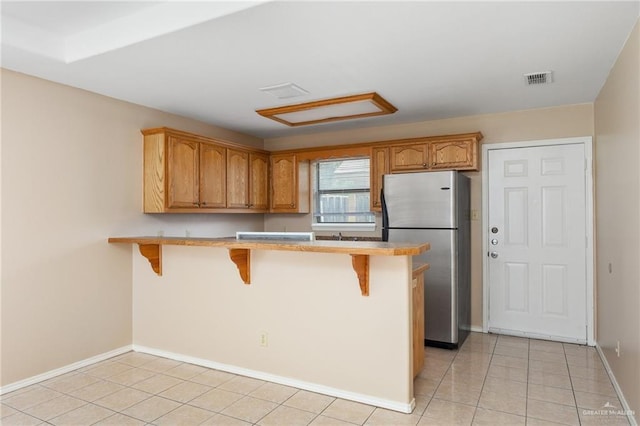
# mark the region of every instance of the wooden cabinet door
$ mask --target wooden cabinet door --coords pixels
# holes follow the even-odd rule
[[[226,208],[226,150],[224,147],[211,144],[202,143],[200,147],[200,188],[199,195],[201,208]]]
[[[268,210],[269,206],[268,200],[269,188],[269,158],[266,154],[250,153],[249,158],[249,208],[256,210]]]
[[[390,172],[426,170],[428,166],[428,154],[427,143],[423,144],[416,144],[400,146],[394,146],[390,147]]]
[[[297,159],[294,154],[284,154],[280,155],[271,155],[271,176],[272,180],[271,203],[271,210],[278,212],[295,212],[297,208],[298,199],[298,190],[297,173],[298,168]]]
[[[385,147],[383,148],[372,148],[370,164],[370,205],[371,211],[382,211],[380,194],[382,187],[384,174],[389,174],[389,149]]]
[[[199,202],[199,143],[194,141],[173,137],[169,137],[168,144],[167,183],[167,208],[198,208]]]
[[[243,151],[228,149],[227,152],[227,208],[249,208],[249,152]]]
[[[447,169],[466,170],[477,169],[477,142],[474,140],[466,140],[464,141],[454,141],[432,142],[430,146],[431,169]]]
[[[424,358],[425,354],[424,349],[424,323],[425,319],[424,310],[424,276],[422,271],[413,275],[412,284],[413,336],[413,376],[415,377],[420,373],[424,366]]]

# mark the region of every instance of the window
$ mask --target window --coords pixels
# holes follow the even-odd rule
[[[315,163],[314,184],[314,225],[325,224],[347,224],[356,226],[360,225],[375,224],[374,214],[370,210],[370,199],[369,158],[356,158],[352,159],[322,161]]]

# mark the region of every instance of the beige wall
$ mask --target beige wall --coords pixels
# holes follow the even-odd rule
[[[134,253],[134,340],[136,345],[177,355],[195,358],[202,364],[230,371],[402,411],[409,411],[413,393],[411,337],[411,259],[405,256],[370,256],[370,295],[363,298],[349,254],[340,254],[254,250],[251,254],[251,285],[244,285],[225,248],[165,246],[163,250],[163,277],[156,276],[142,256]],[[261,346],[260,335],[267,332],[267,347]],[[387,285],[392,279],[396,285]]]
[[[598,308],[597,339],[631,408],[636,414],[636,420],[640,412],[640,169],[640,60],[640,22],[635,27],[595,102],[596,216],[597,237],[596,241],[597,259],[597,304]],[[615,352],[616,342],[620,342],[620,357]]]
[[[580,104],[559,107],[466,117],[382,127],[265,140],[265,150],[279,150],[317,146],[438,135],[474,132],[479,131],[484,135],[483,144],[584,136],[593,136],[593,104]],[[483,310],[482,312],[482,258],[481,219],[472,222],[472,326],[478,329],[482,327]],[[304,231],[310,229],[311,215],[265,215],[265,231],[281,231],[286,227],[288,231]],[[481,211],[481,172],[466,173],[471,179],[471,209]],[[343,232],[346,235],[380,235],[379,218],[376,233]]]
[[[172,115],[2,69],[2,135],[1,201],[2,205],[1,310],[1,385],[7,385],[132,343],[132,276],[131,247],[110,245],[105,242],[112,235],[156,234],[160,229],[167,235],[183,235],[187,230],[193,234],[214,236],[231,235],[237,230],[263,230],[263,215],[200,215],[153,216],[141,214],[142,186],[142,128],[168,126],[260,147],[261,140]]]

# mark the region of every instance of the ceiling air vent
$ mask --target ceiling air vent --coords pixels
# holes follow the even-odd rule
[[[307,95],[309,92],[293,83],[285,83],[261,88],[259,90],[270,94],[274,96],[279,99],[283,99]]]
[[[538,72],[534,73],[524,74],[525,83],[528,85],[532,85],[547,84],[552,82],[553,78],[552,71],[546,71],[544,72]]]

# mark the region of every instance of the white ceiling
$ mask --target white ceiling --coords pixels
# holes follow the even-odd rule
[[[2,1],[2,67],[199,120],[263,138],[528,109],[594,101],[640,13],[640,1],[503,2],[365,1],[347,2],[306,1],[202,2],[12,2]],[[394,115],[315,125],[295,129],[259,116],[254,110],[373,91],[380,94],[399,109]],[[278,99],[258,89],[286,82],[296,83],[310,94],[290,99]],[[552,85],[525,86],[523,73],[553,70]]]

